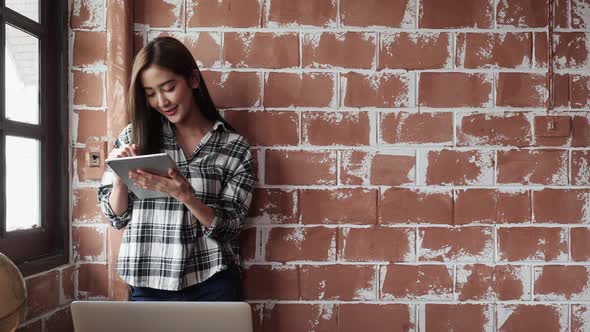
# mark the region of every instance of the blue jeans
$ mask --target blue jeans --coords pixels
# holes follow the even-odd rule
[[[217,273],[205,281],[178,291],[172,291],[162,290],[145,287],[131,287],[130,301],[242,301],[241,280],[239,267],[233,266],[228,269]]]

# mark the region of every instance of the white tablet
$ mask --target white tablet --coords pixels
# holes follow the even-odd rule
[[[170,168],[174,169],[178,172],[176,164],[170,156],[166,153],[160,153],[156,154],[153,154],[137,156],[116,158],[106,160],[106,164],[116,173],[133,193],[140,199],[168,197],[170,196],[166,193],[152,190],[147,190],[136,186],[132,180],[128,176],[129,171],[137,169],[141,169],[151,173],[166,176]]]

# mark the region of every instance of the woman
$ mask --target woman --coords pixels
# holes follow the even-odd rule
[[[169,170],[168,176],[160,176],[137,170],[129,173],[129,177],[140,187],[167,193],[170,198],[137,199],[118,176],[110,171],[106,171],[98,191],[100,207],[113,227],[125,229],[116,268],[121,278],[131,286],[130,300],[141,301],[159,300],[184,301],[241,301],[241,288],[237,239],[247,213],[255,183],[252,158],[248,143],[223,120],[213,103],[194,59],[189,51],[181,42],[168,36],[153,40],[136,55],[132,70],[128,110],[131,122],[118,137],[109,158],[115,158],[165,152],[174,159],[181,174]]]

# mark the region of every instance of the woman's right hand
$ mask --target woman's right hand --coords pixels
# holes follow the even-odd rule
[[[127,144],[113,150],[108,154],[108,159],[112,159],[126,157],[136,156],[138,152],[135,144]],[[116,173],[112,173],[114,174],[113,186],[125,186],[124,182],[121,179]]]

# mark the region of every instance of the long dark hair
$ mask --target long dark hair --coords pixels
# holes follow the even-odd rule
[[[149,105],[141,81],[141,75],[143,70],[154,64],[167,69],[185,78],[189,84],[194,71],[197,70],[199,83],[198,88],[192,89],[194,99],[199,110],[205,118],[211,122],[222,121],[228,129],[233,130],[221,116],[212,100],[197,64],[189,50],[179,41],[171,37],[158,37],[151,41],[139,51],[135,58],[132,69],[129,93],[128,113],[133,127],[132,143],[136,144],[140,154],[159,153],[162,149],[162,137],[161,133],[163,116]]]

